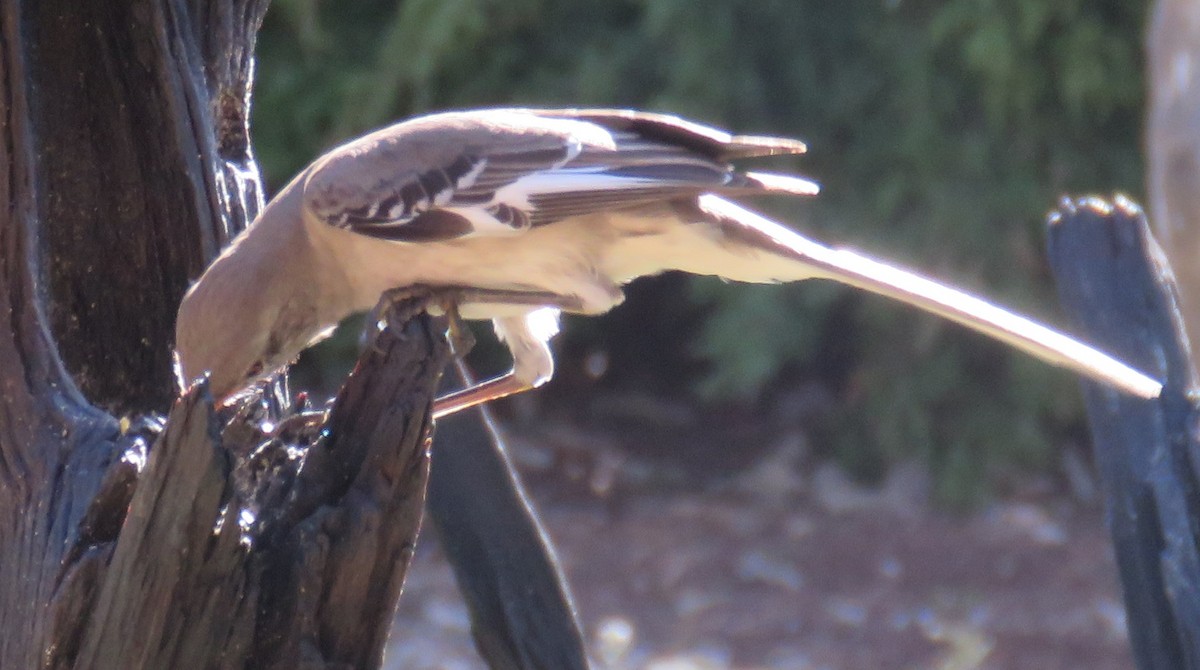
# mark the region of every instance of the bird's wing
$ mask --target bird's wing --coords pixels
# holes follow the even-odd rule
[[[304,181],[305,206],[318,220],[362,234],[402,242],[445,240],[469,235],[513,233],[569,217],[709,192],[732,193],[779,192],[810,195],[818,190],[813,182],[798,177],[737,171],[727,161],[733,158],[803,152],[804,143],[787,139],[733,135],[668,116],[617,110],[487,110],[438,114],[400,123],[338,148],[315,163]]]

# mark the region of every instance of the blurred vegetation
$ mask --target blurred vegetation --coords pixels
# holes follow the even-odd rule
[[[278,185],[323,150],[367,129],[426,110],[487,105],[626,106],[677,113],[741,131],[797,136],[810,142],[810,156],[782,165],[815,176],[826,189],[816,202],[762,204],[822,240],[847,244],[906,264],[1059,324],[1042,252],[1044,214],[1063,193],[1141,191],[1142,31],[1146,4],[1129,0],[885,0],[881,1],[748,0],[276,0],[261,34],[254,120],[257,149],[271,183]],[[930,464],[943,501],[975,501],[1009,473],[1053,467],[1056,444],[1079,435],[1081,409],[1075,380],[950,325],[874,298],[821,286],[747,287],[697,279],[657,299],[690,299],[707,313],[689,355],[711,362],[689,391],[706,402],[764,402],[783,385],[778,373],[822,377],[835,392],[837,408],[820,443],[856,473],[877,475],[895,460],[918,457]]]

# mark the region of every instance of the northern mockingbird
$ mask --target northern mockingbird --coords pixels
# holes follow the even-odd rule
[[[622,286],[634,278],[674,270],[758,283],[827,278],[902,301],[964,325],[1044,360],[1139,396],[1156,397],[1162,385],[1114,359],[1057,332],[957,290],[849,251],[818,244],[725,198],[770,194],[814,195],[819,187],[801,177],[738,170],[729,161],[770,155],[803,153],[806,145],[793,139],[735,135],[669,116],[620,110],[499,109],[432,114],[393,125],[334,149],[301,172],[228,247],[184,297],[178,314],[176,342],[181,379],[187,382],[208,370],[213,396],[223,402],[290,362],[348,315],[372,308],[386,290],[412,286],[451,287],[458,312],[465,319],[490,319],[514,357],[511,373],[436,401],[435,417],[540,385],[553,375],[553,359],[547,342],[556,331],[559,311],[602,314],[623,301]]]

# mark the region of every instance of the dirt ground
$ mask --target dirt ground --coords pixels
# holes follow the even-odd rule
[[[899,468],[880,490],[865,490],[845,480],[833,466],[796,467],[805,445],[799,435],[781,436],[757,463],[727,478],[698,479],[643,463],[607,438],[595,438],[561,427],[510,434],[511,448],[568,576],[592,654],[599,668],[652,670],[932,668],[942,670],[990,669],[1132,669],[1111,549],[1099,504],[1082,504],[1055,492],[999,501],[966,517],[939,511],[928,505],[928,485],[918,468]],[[424,533],[403,595],[388,654],[387,668],[465,670],[485,667],[473,651],[467,614],[433,533]]]

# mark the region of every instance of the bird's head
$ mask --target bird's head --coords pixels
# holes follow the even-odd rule
[[[177,373],[182,387],[208,373],[210,391],[217,402],[225,404],[259,380],[270,377],[294,360],[305,347],[323,337],[343,314],[320,313],[323,284],[310,279],[320,275],[302,219],[300,191],[297,187],[304,173],[267,205],[257,218],[226,247],[184,296],[179,307],[176,324]]]
[[[288,363],[288,355],[281,350],[271,328],[271,319],[259,309],[252,290],[236,294],[243,298],[236,303],[211,304],[210,299],[220,292],[208,290],[203,280],[189,291],[180,305],[176,323],[176,371],[182,389],[207,373],[211,392],[217,403],[224,403]]]

